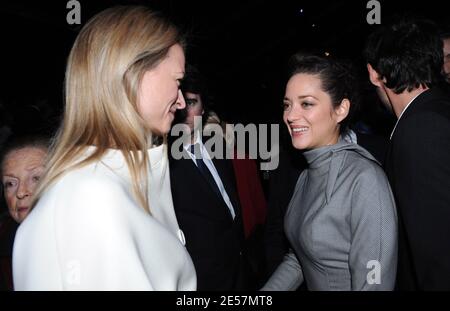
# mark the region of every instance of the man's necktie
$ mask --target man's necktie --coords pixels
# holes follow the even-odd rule
[[[216,194],[223,200],[223,197],[213,176],[203,160],[200,151],[200,145],[198,144],[193,144],[195,145],[191,145],[190,150],[192,154],[194,154],[196,163],[198,168],[202,175],[211,187]]]

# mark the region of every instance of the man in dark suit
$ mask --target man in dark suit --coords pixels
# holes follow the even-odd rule
[[[397,288],[403,290],[450,290],[450,167],[450,98],[437,87],[442,81],[440,73],[443,63],[442,44],[435,26],[431,22],[418,20],[402,20],[395,24],[382,28],[370,36],[366,48],[366,55],[370,80],[377,87],[377,91],[384,103],[391,107],[398,119],[391,136],[391,141],[385,166],[396,200],[399,218],[399,250]]]
[[[189,141],[184,143],[180,149],[174,150],[175,142],[170,149],[170,172],[173,202],[179,225],[185,236],[187,249],[191,256],[197,273],[197,290],[232,290],[245,288],[242,266],[243,226],[241,212],[236,189],[235,178],[231,161],[223,158],[219,159],[213,157],[203,143],[201,124],[194,123],[194,117],[200,118],[205,112],[204,102],[206,99],[204,85],[198,72],[193,68],[188,68],[182,87],[186,103],[186,109],[183,116],[176,117],[189,127]],[[178,152],[182,157],[178,159],[173,155]]]

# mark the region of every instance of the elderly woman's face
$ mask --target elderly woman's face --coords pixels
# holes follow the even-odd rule
[[[153,69],[145,73],[140,86],[138,98],[138,110],[141,116],[153,132],[159,135],[168,133],[172,123],[177,109],[183,109],[186,105],[182,94],[179,88],[181,80],[184,76],[185,64],[184,52],[182,48],[179,44],[175,44],[170,48],[166,58]]]
[[[338,141],[339,133],[339,128],[338,124],[342,119],[333,107],[330,95],[322,90],[320,78],[316,75],[306,74],[296,74],[289,79],[286,88],[284,102],[284,113],[283,118],[291,136],[293,145],[297,149],[311,149],[334,144]]]
[[[5,198],[10,214],[15,221],[22,222],[29,212],[30,208],[32,194],[44,170],[44,160],[46,156],[46,151],[40,148],[32,147],[24,147],[24,148],[13,150],[7,154],[3,161],[2,172],[2,179]]]

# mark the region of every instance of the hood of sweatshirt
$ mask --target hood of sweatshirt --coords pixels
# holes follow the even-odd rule
[[[309,166],[309,170],[313,170],[325,166],[328,172],[327,179],[326,194],[325,192],[327,203],[329,202],[335,186],[336,181],[343,166],[346,162],[345,159],[349,152],[354,152],[366,159],[379,165],[378,161],[364,148],[354,143],[349,143],[342,139],[340,139],[337,144],[322,147],[306,151],[303,153]]]

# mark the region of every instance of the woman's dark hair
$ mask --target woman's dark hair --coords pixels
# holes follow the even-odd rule
[[[341,103],[343,99],[348,99],[350,102],[349,112],[346,118],[340,122],[340,133],[346,131],[353,117],[359,108],[360,102],[360,93],[359,80],[351,63],[342,60],[338,60],[328,56],[312,53],[298,52],[291,57],[288,63],[288,79],[297,74],[305,74],[316,75],[320,78],[322,86],[322,90],[327,93],[331,97],[333,108],[337,108]]]
[[[28,135],[24,136],[13,136],[8,139],[5,144],[0,151],[0,174],[2,174],[3,164],[5,158],[10,152],[24,148],[28,147],[35,148],[40,148],[46,150],[48,149],[50,144],[50,140],[47,136],[41,135]]]
[[[410,91],[421,86],[431,87],[438,84],[442,81],[441,70],[443,63],[443,43],[439,35],[439,31],[436,25],[432,21],[415,19],[408,17],[403,17],[397,22],[387,26],[383,26],[375,32],[370,35],[366,43],[366,47],[364,52],[366,60],[380,76],[381,79],[386,79],[386,86],[397,94],[401,93],[405,90]]]

